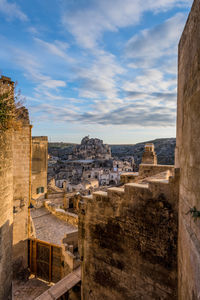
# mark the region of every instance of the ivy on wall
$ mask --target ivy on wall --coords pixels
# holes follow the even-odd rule
[[[10,87],[7,88],[2,85],[1,87],[0,85],[0,130],[4,131],[11,128],[18,128],[21,126],[21,122],[19,120],[20,108],[22,108],[22,107],[21,92],[19,91],[15,94],[14,94],[16,86]]]
[[[13,121],[15,118],[15,113],[16,109],[14,99],[12,99],[11,93],[7,92],[8,93],[0,93],[0,128],[1,130],[5,130],[11,128],[12,126]]]

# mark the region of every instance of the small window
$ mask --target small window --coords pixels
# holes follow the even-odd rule
[[[36,192],[37,194],[44,193],[44,187],[41,187],[37,188]]]

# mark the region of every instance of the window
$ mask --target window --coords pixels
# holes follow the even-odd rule
[[[37,189],[37,194],[44,193],[44,187],[40,187],[38,188]]]

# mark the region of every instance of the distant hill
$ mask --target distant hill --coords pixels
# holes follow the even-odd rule
[[[174,154],[176,142],[176,138],[164,138],[160,139],[157,139],[140,143],[127,145],[121,144],[123,145],[110,145],[112,153],[112,156],[119,159],[123,159],[125,157],[129,156],[133,156],[135,161],[136,165],[139,165],[141,162],[142,156],[144,149],[145,144],[149,142],[153,143],[155,146],[155,150],[157,154],[159,164],[166,164],[170,165],[170,164],[174,165]],[[67,159],[69,154],[73,153],[73,149],[76,144],[72,143],[49,143],[48,145],[49,153],[62,159]]]
[[[155,145],[155,149],[158,159],[158,164],[166,164],[170,165],[170,164],[174,165],[174,154],[176,143],[176,139],[174,138],[163,138],[161,139],[157,139],[140,143],[139,143],[132,145],[110,145],[112,152],[112,156],[115,157],[120,158],[118,159],[128,156],[133,156],[136,164],[139,165],[141,162],[142,156],[144,149],[145,144],[149,142],[154,144]]]
[[[72,143],[57,142],[50,142],[49,141],[48,146],[51,150],[53,148],[57,148],[61,149],[77,145],[78,144]]]
[[[49,142],[48,145],[48,153],[54,156],[59,157],[63,159],[67,159],[69,154],[71,154],[73,151],[74,146],[78,144],[71,143],[55,142]]]

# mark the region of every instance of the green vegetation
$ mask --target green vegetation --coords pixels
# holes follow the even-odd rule
[[[15,95],[14,94],[16,87],[4,88],[2,85],[0,88],[0,130],[4,131],[11,128],[20,128],[21,124],[19,120],[20,109],[22,108],[23,99],[22,99],[20,90],[19,89]]]
[[[13,122],[15,118],[16,112],[16,108],[14,100],[10,94],[12,94],[8,92],[4,93],[1,93],[0,96],[0,129],[2,130],[6,130],[12,127]]]

